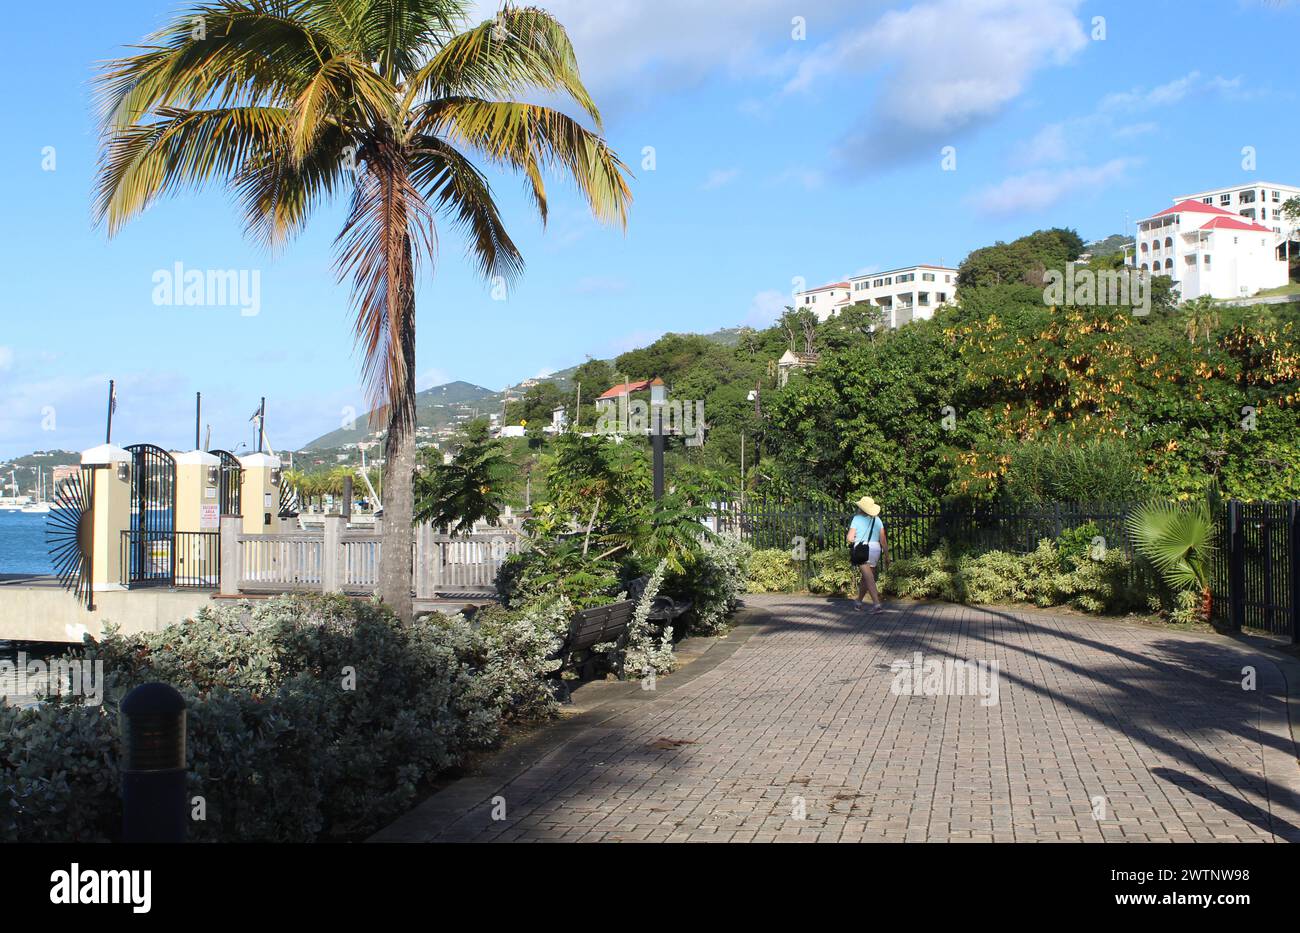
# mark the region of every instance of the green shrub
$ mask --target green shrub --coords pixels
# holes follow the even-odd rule
[[[963,602],[966,597],[957,568],[956,560],[946,542],[930,555],[913,558],[892,560],[888,569],[881,577],[882,592],[886,595],[918,599],[940,599],[953,602]]]
[[[696,560],[686,568],[685,572],[676,576],[667,588],[672,593],[682,595],[692,600],[693,608],[686,618],[687,630],[694,634],[713,634],[725,629],[729,618],[747,589],[747,568],[753,549],[736,535],[720,534],[706,539]]]
[[[748,577],[748,592],[753,593],[784,592],[793,592],[801,588],[802,582],[798,565],[794,562],[789,551],[781,549],[761,549],[753,552],[749,560],[747,571]]]
[[[907,598],[932,599],[973,604],[1030,603],[1042,607],[1065,605],[1092,613],[1119,613],[1147,607],[1152,595],[1132,581],[1131,561],[1120,551],[1111,548],[1101,560],[1093,560],[1085,553],[1066,556],[1067,570],[1061,571],[1062,557],[1053,543],[1043,538],[1034,551],[1027,554],[996,551],[956,555],[945,545],[923,557],[894,561],[882,580],[882,590],[888,595]]]
[[[50,706],[0,712],[0,840],[74,841],[113,838],[122,817],[118,795],[116,705],[129,689],[148,680],[171,683],[187,698],[190,794],[203,797],[207,818],[191,822],[190,837],[197,841],[310,841],[323,836],[353,837],[374,831],[413,805],[427,780],[462,760],[468,751],[492,746],[508,722],[539,719],[554,713],[554,699],[546,677],[559,663],[548,659],[567,623],[567,609],[559,600],[547,609],[474,620],[430,614],[404,626],[379,605],[336,597],[285,596],[259,604],[203,609],[194,620],[154,634],[123,637],[113,633],[79,651],[105,663],[105,702],[102,707]]]
[[[810,592],[829,595],[856,595],[859,571],[851,565],[849,548],[839,547],[816,552],[810,555],[810,576],[808,585]]]
[[[1090,521],[1079,526],[1063,531],[1056,541],[1057,550],[1060,558],[1059,564],[1061,571],[1068,571],[1072,569],[1071,558],[1081,558],[1091,556],[1092,544],[1094,538],[1101,536],[1101,528],[1094,522]]]
[[[118,746],[114,724],[102,708],[69,706],[53,703],[22,709],[0,705],[0,841],[106,842],[119,833],[121,813],[118,797]]]

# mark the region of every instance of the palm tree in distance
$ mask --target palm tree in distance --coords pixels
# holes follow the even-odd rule
[[[503,225],[487,179],[465,152],[521,175],[544,224],[549,203],[543,174],[557,167],[572,178],[599,220],[626,224],[629,172],[599,134],[600,114],[580,78],[573,50],[563,27],[542,9],[504,7],[493,20],[468,28],[465,0],[219,0],[196,6],[147,39],[137,54],[103,63],[97,80],[104,128],[94,212],[112,235],[160,196],[213,181],[225,183],[242,202],[249,234],[274,248],[302,229],[314,208],[341,191],[351,191],[350,212],[335,242],[337,274],[351,279],[355,327],[374,418],[386,426],[385,519],[378,593],[402,619],[411,618],[413,475],[415,464],[415,277],[420,263],[434,261],[438,214],[464,230],[474,262],[482,276],[509,281],[522,270],[522,257]],[[565,96],[592,120],[594,131],[556,109],[516,100],[528,92]]]

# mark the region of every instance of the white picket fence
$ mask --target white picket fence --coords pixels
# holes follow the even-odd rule
[[[303,531],[281,534],[243,534],[238,517],[221,520],[221,591],[223,595],[254,594],[303,591],[316,592],[342,592],[361,595],[373,593],[377,587],[382,543],[378,527],[375,532],[345,528],[341,518],[329,517],[321,533]],[[519,550],[520,538],[515,528],[491,529],[463,535],[439,534],[431,525],[416,526],[412,551],[414,590],[417,599],[441,595],[494,594],[496,575],[506,558]]]

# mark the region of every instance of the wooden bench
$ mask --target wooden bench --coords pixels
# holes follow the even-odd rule
[[[691,600],[676,600],[664,594],[661,590],[654,600],[647,618],[651,622],[663,626],[671,624],[691,609],[693,604]],[[628,599],[639,605],[650,579],[649,575],[632,580],[626,587]]]
[[[600,644],[614,642],[618,650],[618,660],[616,670],[619,680],[623,679],[623,662],[622,651],[625,646],[636,604],[628,600],[580,611],[573,616],[564,642],[551,657],[561,659],[561,665],[555,676],[560,676],[578,653],[586,653],[581,662],[580,676],[585,676],[594,659],[589,652],[591,648]],[[561,676],[561,680],[567,700],[568,687]]]

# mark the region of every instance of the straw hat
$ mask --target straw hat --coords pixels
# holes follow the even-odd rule
[[[881,509],[878,503],[870,496],[864,496],[856,502],[856,507],[870,517],[875,517],[879,515]]]

